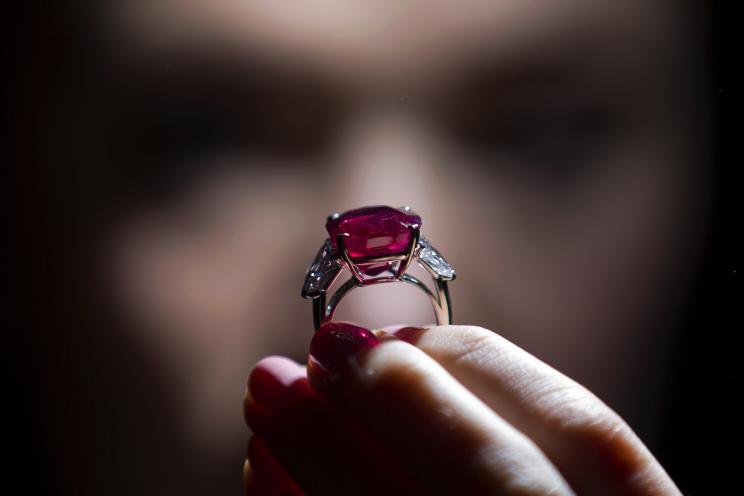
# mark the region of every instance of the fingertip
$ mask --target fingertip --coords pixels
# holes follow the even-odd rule
[[[258,404],[274,413],[279,413],[295,400],[302,396],[307,388],[307,377],[305,368],[296,362],[288,358],[280,356],[269,356],[259,361],[251,372],[248,381],[248,391],[245,397],[251,399],[253,404]]]
[[[326,389],[338,381],[340,377],[349,367],[354,359],[367,350],[381,343],[376,335],[368,329],[346,322],[331,322],[322,326],[316,332],[311,342],[308,360],[307,374],[313,385],[320,389]]]
[[[248,386],[252,393],[255,394],[255,388],[262,386],[262,380],[270,376],[274,381],[286,386],[290,385],[296,380],[305,376],[303,367],[295,361],[283,356],[274,355],[263,358],[257,362],[249,376]]]

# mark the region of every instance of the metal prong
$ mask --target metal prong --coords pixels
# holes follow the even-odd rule
[[[329,222],[338,219],[341,215],[340,213],[336,212],[329,214],[326,218],[326,222]]]
[[[345,245],[345,241],[349,234],[343,233],[339,233],[336,237],[337,244],[340,256],[346,263],[354,278],[359,285],[363,285],[364,281],[363,277],[357,266],[353,263],[350,257]]]
[[[317,297],[312,299],[313,309],[313,319],[314,329],[317,331],[320,327],[326,320],[326,295],[324,291]]]
[[[409,228],[411,232],[411,239],[408,246],[405,259],[400,262],[395,277],[398,280],[405,273],[414,257],[415,252],[420,238],[420,225],[411,225]]]
[[[399,209],[405,212],[411,212],[412,210],[412,208],[411,207],[406,205],[406,206],[399,207],[401,208]]]

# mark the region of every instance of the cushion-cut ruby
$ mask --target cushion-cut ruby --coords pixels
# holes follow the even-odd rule
[[[372,206],[347,211],[338,217],[327,222],[326,227],[333,245],[337,249],[337,234],[344,234],[348,235],[344,243],[350,257],[354,259],[404,254],[411,241],[411,226],[421,226],[421,218],[412,212],[408,212],[385,206]]]

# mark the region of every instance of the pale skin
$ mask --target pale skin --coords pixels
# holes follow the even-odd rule
[[[393,459],[425,494],[495,494],[546,495],[591,494],[676,495],[680,492],[657,461],[624,420],[587,389],[491,331],[474,326],[442,326],[405,334],[392,328],[377,332],[383,343],[357,356],[332,389],[322,394],[334,407],[353,415],[354,420],[379,441],[386,455]],[[374,494],[364,481],[372,477],[386,478],[358,459],[328,460],[314,449],[316,433],[293,432],[293,444],[273,444],[275,459],[287,459],[283,450],[297,451],[285,469],[290,476],[303,464],[314,477],[300,483],[316,494],[342,494],[350,489],[339,484],[336,473],[353,474],[360,482],[357,494]],[[270,357],[258,363],[255,370],[275,376],[286,386],[308,380],[305,367],[282,357]],[[244,473],[248,494],[265,494],[265,488],[257,489],[252,480],[263,476],[247,463]],[[259,408],[248,390],[244,405],[250,422],[252,412]],[[329,450],[349,451],[347,439],[342,445],[325,447]],[[401,487],[388,486],[385,494],[403,494]],[[259,424],[253,423],[259,437],[266,432]],[[319,380],[310,373],[310,385]],[[288,428],[280,419],[277,429]]]

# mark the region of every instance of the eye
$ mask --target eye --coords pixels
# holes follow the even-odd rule
[[[337,116],[333,108],[324,107],[321,102],[292,95],[269,94],[234,102],[189,100],[166,100],[143,105],[143,113],[132,120],[128,136],[135,141],[133,145],[152,157],[163,162],[178,161],[229,150],[267,158],[278,158],[313,159],[325,152],[330,145],[330,138],[335,130]]]
[[[138,144],[144,152],[150,153],[153,158],[167,162],[185,160],[212,153],[236,145],[239,136],[237,116],[216,106],[205,105],[199,102],[181,101],[171,102],[165,101],[149,106],[141,121],[138,132],[134,136],[139,140]]]
[[[454,138],[459,145],[485,163],[498,164],[508,167],[519,173],[535,174],[566,175],[575,173],[577,169],[590,164],[609,133],[610,118],[604,113],[594,109],[571,108],[555,109],[479,109],[458,122],[453,130]]]
[[[560,112],[529,112],[522,115],[512,116],[509,121],[493,127],[492,146],[496,147],[510,159],[522,162],[527,166],[535,168],[567,168],[583,164],[589,161],[602,140],[606,131],[606,120],[600,115],[591,111],[572,110]]]
[[[236,88],[216,85],[186,85],[164,84],[129,94],[115,106],[114,128],[110,133],[113,159],[119,163],[123,173],[134,189],[164,195],[213,172],[213,168],[223,157],[246,159],[244,163],[265,163],[275,167],[302,167],[320,162],[332,149],[342,112],[342,103],[327,90],[307,86],[271,84],[258,78],[248,79]]]

